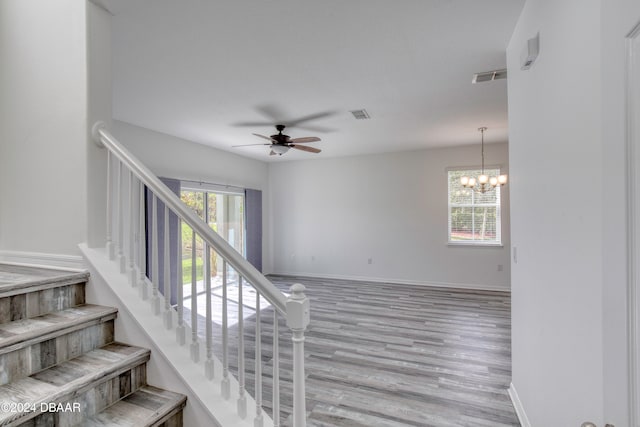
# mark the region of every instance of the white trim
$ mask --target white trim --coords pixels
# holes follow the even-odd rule
[[[508,288],[492,285],[465,283],[454,283],[410,280],[362,276],[340,275],[324,274],[300,272],[288,272],[278,271],[269,273],[266,275],[291,276],[296,276],[323,279],[365,281],[378,283],[407,285],[429,287],[434,287],[488,291],[511,292],[510,288]]]
[[[505,244],[495,242],[477,241],[449,241],[446,246],[457,247],[462,247],[483,248],[503,248]]]
[[[221,194],[225,194],[240,195],[244,196],[245,192],[244,188],[235,186],[211,183],[200,181],[184,180],[180,180],[181,190],[192,191],[202,191]]]
[[[525,412],[524,408],[513,383],[511,383],[508,392],[513,405],[515,411],[522,427],[531,427],[531,424]]]
[[[639,249],[637,214],[639,200],[637,196],[639,190],[637,186],[638,172],[636,165],[640,148],[637,141],[640,136],[640,129],[636,129],[636,119],[634,115],[640,113],[635,110],[639,107],[634,104],[639,89],[634,86],[640,84],[634,65],[636,61],[633,47],[634,39],[640,38],[640,22],[629,33],[626,38],[627,61],[625,85],[626,103],[626,136],[625,141],[627,162],[626,166],[627,198],[627,270],[628,326],[629,406],[630,426],[640,426],[640,405],[637,401],[640,397],[640,280],[638,273],[638,247]]]
[[[0,262],[10,264],[15,264],[52,269],[73,270],[82,271],[86,270],[84,261],[81,256],[72,255],[17,251],[0,250]]]

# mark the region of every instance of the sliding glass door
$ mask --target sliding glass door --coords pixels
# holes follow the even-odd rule
[[[188,206],[215,231],[241,254],[245,255],[244,193],[226,192],[190,188],[183,186],[181,193],[181,199]],[[191,229],[183,222],[182,227],[182,251],[183,283],[191,283],[192,261],[192,246],[193,246]],[[195,247],[197,267],[196,268],[198,285],[200,289],[203,276],[202,263],[204,253],[201,239],[197,238]],[[217,254],[212,252],[211,261],[211,267],[212,277],[219,277],[222,273],[222,260]]]

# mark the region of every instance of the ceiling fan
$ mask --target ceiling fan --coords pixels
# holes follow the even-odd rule
[[[279,133],[269,136],[265,136],[260,134],[252,133],[256,136],[270,141],[269,143],[253,144],[236,145],[232,147],[254,146],[259,145],[270,146],[271,150],[269,154],[272,155],[281,155],[286,153],[291,148],[313,153],[319,153],[322,151],[316,148],[298,144],[302,144],[321,141],[319,137],[310,137],[292,138],[288,135],[282,133],[286,126],[281,124],[275,126],[278,132]]]

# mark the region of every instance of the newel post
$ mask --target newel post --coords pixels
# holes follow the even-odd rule
[[[305,386],[304,351],[304,333],[310,321],[310,308],[309,301],[304,293],[305,287],[301,284],[294,284],[290,289],[291,294],[286,303],[287,319],[287,326],[292,330],[293,354],[293,427],[306,427],[306,422]]]

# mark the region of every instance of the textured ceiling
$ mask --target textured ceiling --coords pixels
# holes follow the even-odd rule
[[[116,119],[250,157],[271,161],[331,157],[480,143],[479,126],[487,126],[486,143],[507,141],[507,80],[471,85],[472,73],[506,67],[505,49],[525,0],[253,0],[249,1],[165,0],[101,0],[113,14],[113,112]],[[318,136],[323,141],[309,145],[323,149],[321,155],[292,150],[285,155],[269,157],[267,146],[234,148],[230,146],[265,142],[250,134],[272,135],[276,130],[266,123],[288,122],[315,114],[323,117],[286,130],[291,137]],[[349,110],[365,108],[372,118],[356,121]]]

